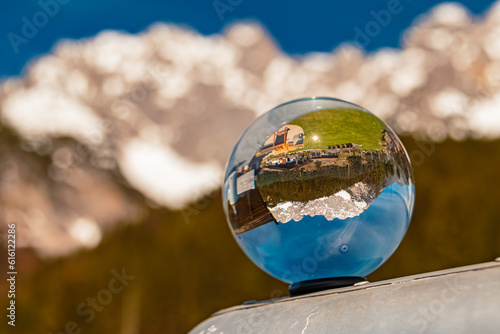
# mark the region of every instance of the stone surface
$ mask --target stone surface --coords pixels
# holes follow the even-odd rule
[[[193,329],[189,334],[228,333],[271,333],[275,334],[314,333],[498,333],[500,326],[500,318],[497,313],[500,308],[500,263],[495,262],[480,264],[350,287],[325,291],[293,298],[287,298],[235,307],[220,311]]]

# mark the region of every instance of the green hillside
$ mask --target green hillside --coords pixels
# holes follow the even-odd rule
[[[382,131],[387,127],[378,118],[371,114],[360,110],[339,108],[337,109],[327,109],[309,113],[294,120],[289,124],[301,126],[305,132],[304,149],[327,149],[329,145],[334,145],[350,143],[362,144],[365,150],[375,150],[380,148],[379,142],[382,137]],[[314,135],[318,137],[318,141],[313,139]]]

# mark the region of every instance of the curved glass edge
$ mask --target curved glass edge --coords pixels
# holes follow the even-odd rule
[[[340,109],[342,108],[359,110],[373,115],[373,113],[358,105],[338,99],[326,97],[310,97],[295,100],[284,103],[270,110],[256,119],[252,124],[242,135],[238,141],[227,163],[224,178],[224,182],[222,190],[223,194],[223,206],[227,219],[228,217],[228,197],[225,191],[227,182],[233,183],[232,176],[234,176],[239,167],[245,165],[255,154],[263,144],[263,141],[274,133],[277,129],[301,116],[317,111],[327,109]],[[413,213],[415,198],[415,193],[414,178],[411,166],[411,160],[405,147],[403,145],[403,151],[407,161],[407,169],[409,192],[406,205],[408,217],[400,240],[388,256],[371,269],[370,273],[380,267],[395,251],[404,237],[409,226]],[[268,271],[265,266],[257,265],[266,273],[284,282],[290,283],[293,281],[283,279]],[[242,247],[246,256],[258,265],[258,261],[254,258]],[[237,242],[241,246],[237,236],[234,232],[232,228],[230,228],[233,236]],[[395,134],[395,132],[386,124],[388,130]],[[232,225],[228,220],[229,228]]]

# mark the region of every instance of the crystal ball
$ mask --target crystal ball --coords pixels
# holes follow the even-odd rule
[[[223,206],[232,232],[237,242],[249,258],[267,273],[287,283],[295,283],[318,279],[345,277],[364,277],[384,263],[398,247],[409,225],[414,205],[414,186],[411,166],[406,150],[393,130],[377,117],[362,107],[342,100],[316,97],[296,100],[280,105],[255,120],[244,133],[234,148],[226,169],[223,187]]]

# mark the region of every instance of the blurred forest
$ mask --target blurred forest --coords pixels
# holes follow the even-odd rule
[[[78,252],[63,258],[40,259],[32,249],[18,250],[17,315],[16,333],[64,333],[67,322],[74,322],[85,333],[107,333],[112,332],[131,333],[185,333],[214,312],[250,300],[264,300],[287,295],[287,286],[261,271],[240,250],[231,235],[224,216],[219,192],[215,192],[180,211],[175,212],[149,205],[146,200],[142,200],[144,213],[140,221],[124,222],[108,232],[96,248]],[[381,268],[367,278],[374,281],[493,260],[500,255],[500,227],[496,221],[500,213],[498,189],[499,184],[498,169],[500,141],[446,141],[438,144],[419,142],[409,137],[402,137],[403,142],[413,160],[416,185],[416,204],[412,222],[407,234],[398,250]],[[115,294],[89,324],[85,321],[88,317],[77,314],[77,307],[108,287],[113,269],[121,273],[123,267],[127,274],[136,277],[119,293]],[[5,307],[6,293],[1,292],[1,307]],[[5,279],[1,281],[2,291],[6,291]]]

